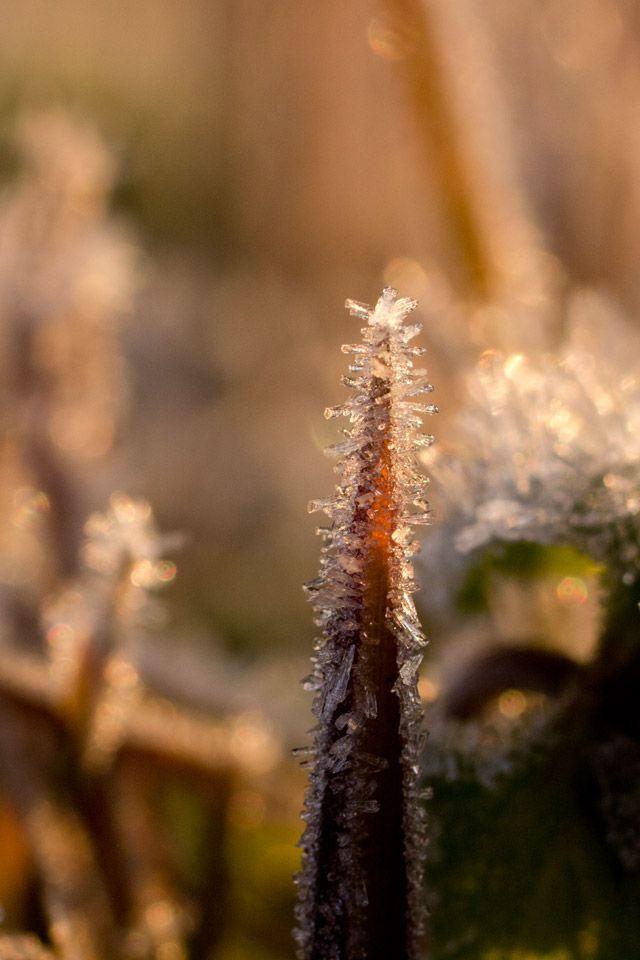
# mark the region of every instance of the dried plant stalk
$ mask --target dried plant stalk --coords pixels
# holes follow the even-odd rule
[[[327,417],[347,415],[352,425],[345,438],[326,452],[342,456],[336,468],[341,480],[332,499],[311,502],[310,510],[324,510],[332,520],[322,553],[320,577],[306,585],[323,635],[316,643],[315,668],[306,687],[319,691],[312,707],[318,720],[313,748],[309,749],[311,773],[306,805],[298,921],[299,956],[305,960],[353,960],[385,958],[415,958],[419,955],[423,921],[422,870],[425,841],[418,785],[418,757],[421,747],[421,706],[417,691],[417,672],[425,642],[410,593],[416,589],[409,557],[418,549],[412,538],[411,523],[428,523],[430,516],[424,496],[427,480],[416,471],[415,446],[430,444],[432,438],[416,435],[422,416],[437,409],[414,398],[432,389],[423,370],[414,370],[412,358],[424,350],[407,345],[422,327],[403,323],[417,303],[408,299],[396,300],[396,291],[386,287],[375,308],[348,300],[351,313],[367,321],[361,345],[345,345],[342,350],[356,355],[345,382],[355,392],[345,405],[325,411]],[[407,512],[412,503],[420,512]]]
[[[120,759],[114,780],[115,821],[118,839],[130,893],[130,927],[127,937],[127,957],[145,958],[166,957],[172,960],[183,960],[187,957],[185,912],[181,907],[179,893],[170,879],[160,820],[154,814],[153,792],[157,789],[157,778],[152,767],[135,755],[129,755]]]
[[[35,936],[27,935],[5,935],[0,937],[0,960],[55,960],[55,954],[45,948]]]
[[[60,960],[101,960],[114,955],[115,925],[94,846],[82,819],[57,781],[60,775],[56,767],[54,742],[49,740],[47,725],[35,725],[30,735],[24,721],[28,716],[2,697],[0,701],[0,765],[11,800],[22,821],[37,877],[42,888],[42,897],[51,939]]]
[[[483,15],[482,5],[472,0],[378,0],[381,16],[395,43],[398,65],[404,80],[409,106],[416,124],[417,143],[427,168],[435,179],[460,267],[456,286],[473,299],[523,304],[533,309],[548,299],[550,277],[541,251],[543,243],[522,187],[516,139]],[[540,337],[531,326],[518,336]]]

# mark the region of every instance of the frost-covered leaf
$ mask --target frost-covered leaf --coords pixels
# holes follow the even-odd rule
[[[410,594],[416,587],[409,557],[416,550],[409,525],[429,522],[430,514],[424,496],[425,479],[417,472],[415,454],[421,417],[436,412],[435,406],[414,401],[412,397],[431,390],[424,370],[413,370],[415,351],[408,343],[421,327],[404,325],[404,318],[417,306],[412,299],[396,300],[396,291],[386,288],[374,309],[355,301],[346,301],[351,313],[367,321],[361,345],[345,345],[342,349],[358,358],[344,382],[354,391],[349,401],[324,413],[329,419],[342,414],[351,421],[347,436],[327,452],[341,457],[337,465],[339,481],[335,496],[311,502],[309,510],[323,510],[331,518],[331,527],[324,531],[320,575],[305,586],[323,633],[316,646],[314,675],[305,681],[306,688],[318,690],[313,709],[319,720],[313,751],[303,758],[312,762],[306,805],[298,917],[299,956],[305,960],[417,959],[420,954],[423,915],[422,870],[425,849],[423,818],[418,802],[417,760],[421,745],[421,707],[415,684],[425,642]]]

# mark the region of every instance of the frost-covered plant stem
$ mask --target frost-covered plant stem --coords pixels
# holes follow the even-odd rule
[[[306,585],[323,635],[316,641],[315,669],[306,686],[318,691],[313,709],[318,721],[310,754],[310,782],[306,805],[297,935],[303,960],[400,960],[419,956],[423,914],[422,875],[424,840],[418,786],[418,757],[421,746],[421,709],[416,684],[424,640],[411,596],[416,587],[409,558],[416,548],[409,523],[428,523],[429,513],[424,494],[427,481],[415,469],[415,447],[432,442],[430,437],[416,436],[422,414],[435,412],[434,406],[416,401],[415,396],[432,389],[423,370],[413,370],[413,358],[424,350],[407,345],[421,327],[403,322],[416,303],[408,299],[396,300],[396,291],[386,288],[375,308],[347,300],[351,313],[367,321],[361,344],[342,347],[356,357],[344,382],[355,392],[345,405],[325,411],[327,417],[347,415],[352,429],[327,452],[342,457],[336,466],[340,481],[333,498],[310,503],[310,510],[324,510],[332,520],[330,528],[321,531],[325,537],[319,578]],[[407,513],[412,503],[420,512]]]

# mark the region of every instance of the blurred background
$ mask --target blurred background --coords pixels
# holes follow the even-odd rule
[[[308,4],[284,0],[140,0],[136,3],[26,0],[3,9],[0,37],[0,388],[2,392],[0,580],[4,649],[0,680],[7,713],[0,751],[8,785],[0,810],[0,896],[8,956],[40,956],[37,945],[8,935],[31,930],[62,957],[102,955],[91,905],[75,916],[73,889],[137,876],[137,889],[116,898],[114,929],[127,930],[126,957],[278,960],[295,955],[290,932],[305,772],[290,757],[311,725],[310,698],[301,688],[315,631],[299,585],[316,574],[319,548],[306,501],[330,493],[335,477],[322,449],[337,438],[322,410],[343,397],[341,344],[358,338],[358,324],[342,307],[346,296],[373,303],[385,284],[417,299],[439,418],[428,425],[443,450],[466,395],[466,377],[483,350],[551,356],[563,341],[574,291],[594,290],[633,326],[640,299],[640,7],[632,0],[417,0]],[[473,606],[445,539],[444,578],[432,603],[426,575],[417,602],[432,646],[421,689],[430,711],[459,663],[496,636],[517,633],[524,619],[543,625],[550,644],[584,663],[592,656],[599,617],[593,563],[573,555],[538,559],[499,582],[490,614]],[[482,948],[444,927],[434,932],[433,957],[604,959],[596,932],[567,908],[567,931],[538,946],[516,931],[505,947],[493,928]],[[496,709],[499,730],[526,711],[513,696]],[[459,817],[477,780],[458,796],[444,792],[447,816]],[[92,869],[73,851],[76,828],[97,851]],[[76,879],[60,891],[56,855]],[[436,789],[434,859],[440,845]],[[42,796],[53,821],[37,819]],[[37,742],[35,769],[21,770]],[[435,515],[447,513],[434,487]],[[429,901],[447,915],[436,890]],[[121,856],[133,844],[135,865]]]

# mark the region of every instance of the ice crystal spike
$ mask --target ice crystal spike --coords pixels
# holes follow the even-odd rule
[[[417,303],[386,287],[374,308],[350,299],[345,303],[351,314],[365,321],[362,345],[346,344],[342,351],[357,354],[359,377],[344,380],[352,391],[349,401],[326,412],[329,417],[343,415],[350,420],[349,438],[333,445],[330,452],[341,457],[336,466],[339,480],[334,497],[311,502],[310,510],[324,510],[332,520],[322,549],[320,575],[306,586],[322,635],[315,645],[314,672],[304,685],[317,692],[312,711],[319,721],[311,750],[310,780],[304,816],[307,826],[302,839],[303,868],[299,878],[298,939],[300,960],[416,960],[420,956],[423,917],[422,868],[425,847],[423,819],[419,805],[418,772],[422,717],[416,677],[425,642],[410,594],[415,587],[409,556],[416,551],[409,524],[428,521],[428,505],[424,498],[425,478],[418,474],[414,454],[423,441],[416,434],[416,409],[424,415],[436,412],[433,406],[406,400],[431,390],[424,370],[413,370],[416,348],[408,345],[421,327],[404,322]]]

